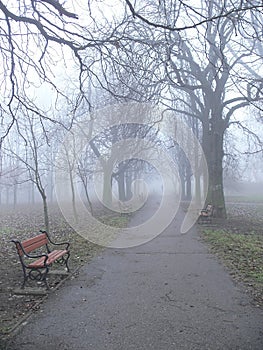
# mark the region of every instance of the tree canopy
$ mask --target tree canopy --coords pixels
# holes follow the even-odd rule
[[[246,124],[241,111],[249,106],[255,119],[262,121],[263,80],[261,71],[263,52],[262,39],[263,5],[261,0],[201,0],[195,1],[177,0],[155,1],[149,0],[122,0],[118,1],[104,0],[67,0],[6,0],[0,2],[1,33],[0,38],[0,58],[3,69],[0,74],[1,93],[0,97],[1,145],[14,128],[27,146],[27,135],[24,128],[24,119],[31,118],[44,133],[44,139],[49,143],[49,135],[54,135],[56,128],[52,130],[46,125],[55,123],[69,130],[73,122],[93,109],[117,102],[148,101],[165,106],[167,110],[172,111],[175,118],[184,118],[202,142],[209,171],[209,186],[208,201],[213,203],[224,216],[225,212],[223,186],[223,166],[225,155],[225,136],[228,129],[235,125],[241,128],[254,142],[253,152],[262,152],[263,146],[261,136]],[[188,171],[188,179],[193,175]]]

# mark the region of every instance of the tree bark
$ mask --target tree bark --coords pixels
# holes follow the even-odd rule
[[[131,188],[132,180],[132,174],[128,171],[127,170],[125,178],[126,188],[126,200],[130,200],[132,197],[132,192]]]
[[[190,174],[187,174],[186,179],[186,200],[191,200],[192,196],[192,191],[191,176]]]
[[[103,167],[103,202],[105,206],[111,206],[112,202],[112,185],[111,187],[112,179],[112,171],[111,167],[106,165],[106,166]]]
[[[194,173],[195,183],[195,201],[196,205],[200,205],[201,203],[201,179],[200,174],[197,170],[195,174]]]
[[[44,216],[45,228],[46,232],[50,233],[49,232],[50,228],[49,226],[49,222],[48,209],[47,198],[45,194],[46,193],[41,192],[41,194],[43,202]]]
[[[218,118],[214,124],[210,123],[209,129],[205,133],[204,131],[203,146],[207,162],[209,179],[208,177],[208,192],[206,200],[206,204],[212,204],[215,209],[214,216],[221,218],[226,218],[226,211],[224,194],[223,187],[223,159],[224,155],[223,148],[223,137],[225,129],[219,126]]]
[[[77,216],[76,203],[75,194],[75,190],[73,176],[71,168],[69,172],[70,178],[70,183],[72,198],[72,204],[73,210],[74,218],[77,222],[78,217]]]
[[[125,201],[125,187],[124,176],[124,172],[120,172],[118,176],[117,182],[118,184],[118,190],[119,200],[124,201]]]

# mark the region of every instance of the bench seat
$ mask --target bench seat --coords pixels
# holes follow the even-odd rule
[[[206,208],[202,209],[199,214],[198,223],[210,223],[212,222],[212,218],[214,214],[214,206],[210,204],[208,204]]]
[[[37,260],[29,264],[28,265],[29,268],[44,268],[45,266],[44,262],[45,262],[46,259],[46,265],[50,265],[54,262],[59,259],[66,254],[67,254],[68,251],[66,250],[55,250],[48,254],[47,253],[48,257],[47,261],[45,256],[44,256]]]
[[[46,231],[40,231],[41,233],[24,241],[20,242],[19,240],[15,239],[12,240],[16,247],[17,251],[22,267],[24,276],[24,280],[22,284],[22,288],[24,288],[25,284],[28,280],[32,280],[44,282],[48,290],[49,288],[47,281],[47,277],[50,267],[55,261],[59,263],[64,264],[69,273],[68,260],[70,255],[69,246],[70,246],[69,242],[57,243],[53,242]],[[62,249],[54,249],[58,247],[56,246],[61,246]]]

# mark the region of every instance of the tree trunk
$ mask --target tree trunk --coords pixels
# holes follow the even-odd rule
[[[201,179],[200,174],[197,170],[194,175],[195,179],[195,202],[197,206],[199,205],[200,207],[201,203]]]
[[[132,197],[132,189],[131,191],[132,178],[131,174],[128,170],[128,172],[126,172],[125,180],[126,186],[126,200],[130,200]]]
[[[210,131],[204,132],[204,150],[206,157],[209,177],[208,182],[208,193],[206,201],[206,204],[212,204],[215,209],[215,216],[221,218],[226,218],[226,212],[224,195],[223,186],[223,155],[224,157],[223,148],[223,137],[224,131],[217,124],[212,126]]]
[[[186,181],[186,200],[191,200],[192,196],[192,191],[191,180],[191,176],[187,176]]]
[[[124,172],[120,172],[120,174],[118,176],[118,181],[117,179],[118,187],[119,200],[124,201],[125,201],[125,187],[124,176]]]
[[[186,183],[186,200],[188,200],[190,201],[192,197],[192,182],[191,184],[192,171],[191,167],[189,163],[186,164],[186,170],[185,168],[186,173],[186,177],[185,181]]]
[[[91,200],[89,193],[88,186],[89,182],[87,176],[85,176],[85,175],[81,173],[81,170],[80,173],[80,178],[82,182],[84,189],[85,194],[89,207],[90,212],[93,217],[94,215],[93,208]]]
[[[92,204],[88,191],[88,180],[87,183],[84,184],[84,187],[85,193],[88,203],[91,215],[94,216],[93,208]]]
[[[112,187],[111,185],[112,171],[111,167],[106,165],[106,166],[103,167],[103,202],[105,206],[111,206],[112,202]]]
[[[42,190],[41,189],[40,194],[42,198],[43,205],[44,217],[45,229],[48,234],[49,232],[49,220],[48,209],[47,198],[44,190]]]
[[[182,171],[179,172],[181,183],[181,196],[182,200],[186,200],[186,188],[185,177],[183,173],[182,172]]]
[[[73,212],[74,218],[77,223],[78,219],[78,218],[76,206],[76,200],[75,191],[73,175],[72,169],[69,169],[70,184],[72,197],[72,202]]]
[[[195,192],[195,201],[196,205],[200,207],[202,198],[201,191],[201,178],[200,163],[199,165],[200,159],[199,160],[200,155],[197,149],[199,148],[193,147],[194,155],[195,167],[194,174]],[[194,119],[193,122],[193,131],[198,140],[200,139],[200,135],[199,134],[200,130],[199,123],[197,119]]]
[[[45,229],[49,234],[49,222],[48,207],[47,198],[44,187],[42,185],[40,180],[39,182],[39,178],[40,177],[36,176],[36,185],[40,195],[42,199],[44,215],[44,219]]]
[[[54,185],[53,170],[51,167],[50,183],[50,202],[53,203],[53,197]]]

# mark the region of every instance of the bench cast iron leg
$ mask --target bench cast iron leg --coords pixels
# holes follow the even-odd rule
[[[65,264],[68,272],[70,272],[68,264],[68,261],[70,256],[70,252],[68,250],[67,255],[67,256],[65,260]]]

